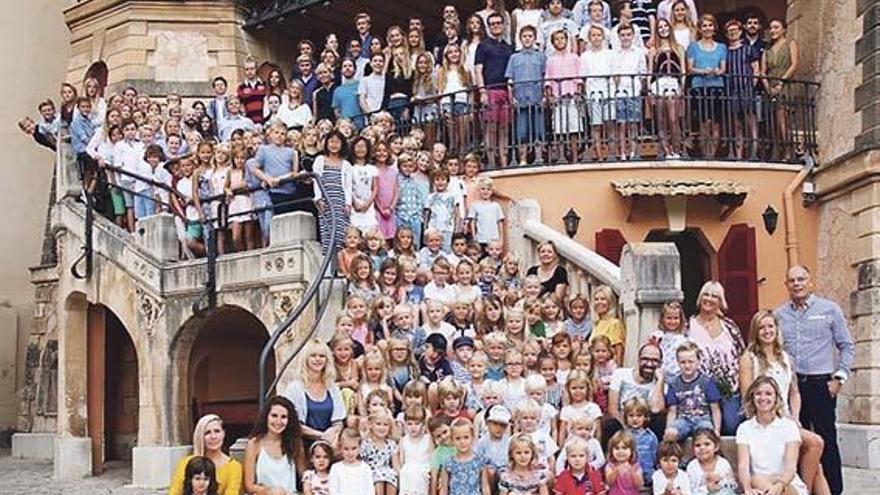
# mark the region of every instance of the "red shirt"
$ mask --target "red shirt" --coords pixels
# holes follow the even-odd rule
[[[585,474],[579,481],[575,478],[570,469],[566,469],[557,476],[554,488],[554,493],[561,495],[595,495],[604,491],[604,482],[601,474],[591,466],[587,465]]]

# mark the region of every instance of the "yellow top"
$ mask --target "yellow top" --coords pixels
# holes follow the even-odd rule
[[[624,345],[625,335],[626,331],[621,321],[616,318],[609,318],[605,319],[602,319],[597,322],[591,334],[590,339],[591,343],[597,336],[602,335],[606,336],[611,341],[611,345]]]
[[[242,465],[236,460],[230,457],[228,461],[222,466],[216,470],[216,477],[218,484],[218,495],[240,495],[242,491],[243,472]],[[186,464],[195,456],[189,455],[182,459],[178,464],[175,470],[168,493],[168,495],[183,495],[184,489]]]

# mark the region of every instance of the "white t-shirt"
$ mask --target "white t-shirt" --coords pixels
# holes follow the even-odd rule
[[[602,412],[598,405],[589,401],[585,401],[584,403],[577,405],[564,405],[560,413],[560,420],[569,423],[575,418],[583,416],[595,420],[602,417]]]
[[[787,418],[777,418],[767,426],[760,425],[755,417],[740,424],[736,433],[736,445],[745,445],[749,447],[751,469],[752,474],[768,476],[779,475],[784,472],[784,456],[786,444],[792,442],[801,443],[799,428],[795,422]]]
[[[455,298],[455,291],[454,286],[447,284],[441,288],[436,285],[434,281],[430,281],[423,289],[424,297],[427,300],[432,299],[437,300],[447,306],[451,306]]]
[[[551,404],[545,402],[541,404],[541,415],[539,423],[538,431],[551,436],[552,430],[552,422],[556,421],[557,413],[556,408]]]
[[[359,461],[352,466],[340,461],[332,465],[329,474],[329,489],[330,495],[373,495],[375,492],[372,480],[372,470],[365,462]]]
[[[289,128],[303,127],[312,120],[312,112],[309,106],[303,103],[292,109],[289,104],[281,105],[278,110],[276,118],[282,122]]]
[[[600,443],[596,438],[591,438],[587,440],[587,452],[589,465],[598,470],[601,470],[604,466],[606,462],[605,456]],[[566,467],[567,455],[565,446],[563,446],[557,459],[555,470],[557,477]],[[570,435],[566,441],[566,445],[576,436]]]
[[[621,412],[623,411],[623,405],[629,400],[636,397],[640,397],[650,403],[650,396],[655,385],[655,381],[642,384],[636,383],[633,377],[634,368],[619,368],[612,374],[609,389],[618,392],[619,401],[618,405]]]
[[[380,110],[384,95],[385,79],[383,75],[379,74],[371,74],[360,79],[358,89],[358,95],[365,95],[367,102],[367,108],[362,110],[366,112],[374,112]]]
[[[633,97],[638,95],[641,91],[641,78],[631,76],[635,74],[643,74],[647,72],[647,67],[645,51],[641,48],[637,47],[632,47],[626,50],[622,49],[614,50],[614,54],[613,73],[620,76],[617,83],[618,96],[624,96]]]
[[[613,72],[614,56],[614,52],[608,49],[593,51],[589,47],[585,52],[580,55],[580,66],[582,71],[582,75],[587,78],[585,91],[587,97],[608,97],[614,94],[614,87],[613,80],[609,77]]]
[[[691,492],[695,495],[709,495],[709,491],[706,479],[706,473],[704,472],[697,459],[692,459],[687,466],[687,475],[690,481],[690,486]],[[729,462],[723,457],[717,455],[714,473],[719,477],[719,483],[722,488],[728,488],[735,492],[737,488],[737,482]]]
[[[513,412],[521,402],[528,398],[525,389],[525,379],[521,377],[521,378],[515,381],[510,381],[506,378],[500,381],[504,387],[504,391],[502,397],[503,404]]]
[[[529,435],[536,446],[538,462],[545,463],[549,462],[549,457],[555,454],[559,449],[557,444],[550,436],[543,433],[539,429]]]
[[[455,297],[455,301],[466,301],[472,304],[482,297],[482,293],[477,285],[464,286],[457,284],[454,287]]]
[[[498,203],[491,201],[475,201],[470,204],[468,215],[468,219],[474,220],[476,224],[476,241],[483,244],[493,241],[502,239],[498,223],[505,218],[503,211]]]
[[[666,476],[660,469],[656,469],[652,475],[653,495],[663,495],[668,488],[673,490],[678,489],[681,495],[691,495],[690,478],[683,470],[679,469],[675,477],[670,480]]]

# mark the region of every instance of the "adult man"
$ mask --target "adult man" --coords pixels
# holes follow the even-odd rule
[[[841,309],[836,303],[813,294],[809,269],[803,266],[793,266],[788,271],[785,285],[789,294],[789,300],[775,310],[783,335],[785,349],[793,359],[802,401],[805,405],[799,414],[802,426],[819,434],[826,443],[821,463],[833,495],[840,495],[843,490],[840,456],[835,425],[837,396],[847,378],[854,356],[854,345]],[[839,353],[835,364],[835,347]]]
[[[490,166],[504,167],[507,163],[508,131],[510,104],[508,90],[506,86],[505,71],[513,50],[512,45],[504,41],[503,35],[504,27],[504,16],[494,11],[488,18],[490,37],[478,45],[475,56],[475,64],[476,84],[480,91],[482,103],[486,108],[484,116],[486,136],[487,159]]]
[[[357,39],[359,40],[362,50],[360,56],[365,59],[369,60],[371,55],[371,44],[373,37],[370,32],[371,26],[371,18],[369,14],[363,12],[357,14],[355,18],[355,24],[357,32]]]
[[[243,68],[245,78],[238,87],[236,94],[243,108],[245,116],[251,120],[254,124],[259,124],[263,122],[263,111],[264,99],[266,95],[266,88],[264,84],[257,76],[257,70],[256,61],[251,57],[246,57]],[[215,115],[219,129],[222,120],[219,115]],[[226,117],[230,116],[227,110]]]
[[[634,398],[640,397],[647,401],[651,410],[651,416],[650,427],[660,438],[665,430],[663,410],[665,406],[664,401],[664,377],[660,367],[662,360],[662,352],[659,346],[652,342],[647,342],[638,349],[638,368],[619,368],[612,374],[608,394],[608,418],[602,421],[602,438],[605,442],[615,432],[621,429],[625,423],[623,412],[625,403]]]
[[[311,108],[312,107],[313,95],[320,85],[317,77],[314,73],[314,65],[312,59],[305,55],[300,55],[297,60],[297,66],[299,70],[299,75],[296,79],[302,84],[302,96],[303,102]]]

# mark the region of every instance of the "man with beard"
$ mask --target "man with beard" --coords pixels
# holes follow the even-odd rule
[[[198,119],[196,115],[196,110],[189,108],[185,110],[184,116],[182,120],[182,127],[181,131],[183,135],[187,135],[193,132],[198,132]]]
[[[622,429],[625,422],[623,412],[625,402],[637,397],[643,398],[649,405],[651,410],[650,427],[660,439],[665,429],[664,400],[664,386],[663,375],[660,365],[662,361],[662,352],[659,346],[653,342],[648,342],[641,346],[638,353],[638,368],[619,368],[612,375],[608,394],[608,416],[602,420],[602,433],[603,451],[606,447],[607,440],[616,432]]]
[[[761,61],[764,53],[768,46],[764,36],[762,21],[760,15],[754,12],[746,14],[745,29],[745,35],[742,40],[749,49],[756,60]],[[763,136],[768,134],[766,123],[769,119],[764,118],[764,114],[768,106],[766,102],[767,98],[767,92],[763,80],[760,78],[764,76],[764,68],[760,66],[760,70],[754,74],[761,77],[755,78],[754,85],[754,98],[756,106],[755,112],[757,117],[759,135]],[[762,150],[758,149],[758,153],[762,156]]]

